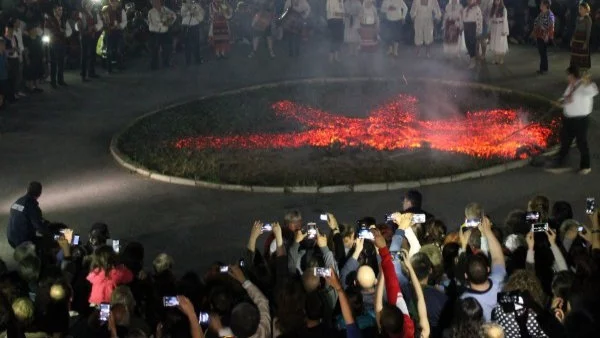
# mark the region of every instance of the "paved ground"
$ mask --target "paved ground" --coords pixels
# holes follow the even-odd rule
[[[324,50],[307,54],[296,61],[290,61],[281,50],[275,62],[261,57],[250,60],[245,58],[248,46],[241,46],[229,61],[212,61],[200,67],[149,72],[141,61],[124,73],[103,77],[98,81],[82,84],[74,73],[66,77],[71,85],[68,89],[50,90],[34,98],[28,98],[0,114],[0,233],[4,234],[10,205],[24,190],[28,181],[36,179],[44,183],[45,190],[40,202],[47,219],[65,222],[85,235],[93,221],[103,221],[109,224],[114,238],[143,241],[147,249],[147,263],[159,252],[166,250],[174,256],[179,269],[202,269],[215,260],[234,261],[244,248],[251,222],[255,219],[272,220],[279,218],[287,208],[300,208],[308,219],[317,219],[319,210],[328,210],[338,214],[340,219],[350,221],[366,215],[380,216],[401,207],[401,192],[321,195],[277,195],[223,192],[172,185],[144,179],[128,172],[114,162],[108,150],[111,137],[137,116],[166,104],[227,89],[293,78],[324,76],[421,76],[483,82],[542,94],[552,98],[558,97],[565,88],[564,70],[568,62],[568,55],[562,51],[550,55],[551,74],[543,77],[536,76],[537,53],[534,47],[513,47],[504,67],[490,65],[476,71],[466,71],[463,63],[448,64],[439,59],[415,58],[412,50],[406,49],[399,60],[389,60],[381,56],[345,60],[341,65],[328,65]],[[529,167],[488,178],[423,188],[426,209],[438,215],[452,226],[461,221],[463,205],[471,201],[480,201],[492,216],[501,220],[509,210],[526,204],[527,199],[537,193],[547,194],[552,200],[563,199],[572,201],[578,216],[582,219],[585,197],[597,194],[598,170],[585,178],[570,174],[554,176]],[[594,168],[600,161],[597,114],[593,119],[590,136]],[[3,239],[0,243],[0,256],[5,258],[12,254]],[[578,154],[574,150],[573,165],[578,162]]]

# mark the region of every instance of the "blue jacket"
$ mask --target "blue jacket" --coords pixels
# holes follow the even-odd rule
[[[26,241],[33,241],[36,236],[36,230],[43,234],[47,234],[48,230],[42,217],[42,213],[37,200],[29,195],[25,195],[17,200],[11,207],[10,212],[9,223],[7,229],[7,238],[11,246],[15,247]]]

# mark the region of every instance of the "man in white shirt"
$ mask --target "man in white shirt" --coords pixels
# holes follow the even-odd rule
[[[574,138],[581,157],[579,174],[584,175],[589,174],[591,170],[590,156],[587,138],[587,132],[589,125],[589,117],[593,108],[593,99],[598,93],[598,89],[595,83],[591,82],[587,79],[581,77],[580,70],[574,66],[570,66],[567,70],[567,75],[569,84],[562,98],[564,119],[560,135],[560,149],[556,159],[552,166],[546,170],[553,173],[562,173],[571,170],[564,166],[570,147]]]
[[[148,13],[148,24],[150,35],[151,67],[152,70],[157,70],[159,67],[158,63],[159,53],[159,49],[162,50],[162,63],[165,68],[169,66],[172,46],[171,38],[169,32],[169,26],[173,24],[176,18],[176,14],[169,9],[163,6],[161,0],[153,0],[153,7]]]
[[[205,12],[201,5],[192,0],[186,0],[181,8],[182,24],[184,33],[186,65],[190,65],[192,60],[192,55],[193,55],[197,64],[201,64],[203,60],[200,54],[200,23],[204,21]]]

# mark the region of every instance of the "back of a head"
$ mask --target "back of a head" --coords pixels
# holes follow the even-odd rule
[[[35,245],[31,242],[30,241],[26,241],[17,246],[13,254],[13,257],[16,263],[20,263],[25,257],[32,256],[36,256],[36,249]]]
[[[160,274],[173,268],[174,261],[173,261],[172,257],[165,253],[160,253],[153,261],[153,267],[156,274]]]
[[[107,224],[99,222],[93,224],[90,230],[89,239],[90,244],[95,248],[106,244],[106,242],[110,237],[110,233]]]
[[[126,307],[128,311],[132,312],[134,310],[136,302],[132,292],[128,286],[124,285],[121,285],[116,287],[113,291],[111,295],[111,306],[115,305],[120,304]]]
[[[40,182],[34,181],[29,183],[27,191],[27,195],[34,198],[38,198],[41,196],[42,192],[42,185]]]
[[[92,261],[90,267],[91,270],[97,269],[104,270],[106,273],[116,266],[117,258],[116,254],[111,246],[104,245],[97,248],[94,252],[92,257]]]
[[[260,314],[257,308],[252,304],[244,302],[235,306],[232,311],[230,321],[230,327],[235,336],[241,338],[246,338],[251,336],[255,334],[258,328],[260,320]]]
[[[302,280],[304,287],[305,291],[308,293],[315,291],[320,288],[321,282],[320,277],[316,276],[314,273],[314,268],[306,268],[302,276]]]
[[[41,260],[36,256],[27,256],[19,262],[18,268],[18,272],[21,278],[28,283],[34,283],[38,281],[40,274],[42,266]]]
[[[531,225],[527,223],[526,218],[526,212],[522,210],[512,210],[507,216],[504,223],[505,227],[505,232],[511,234],[517,234],[526,235],[531,229]]]
[[[484,215],[484,211],[482,206],[475,202],[473,202],[468,204],[465,208],[465,217],[468,219],[483,219]]]
[[[572,219],[573,217],[573,211],[571,206],[568,202],[564,201],[558,201],[553,204],[552,211],[552,216],[555,221],[558,225],[567,219]]]
[[[485,323],[482,325],[481,332],[481,337],[484,338],[503,338],[505,337],[504,330],[502,326],[496,323]]]
[[[480,253],[472,255],[467,258],[467,268],[466,272],[467,278],[469,283],[477,285],[480,285],[484,283],[488,280],[489,271],[489,266],[487,257]]]
[[[503,290],[508,292],[513,291],[518,291],[528,294],[530,299],[534,301],[540,309],[546,305],[546,298],[540,281],[537,277],[535,273],[524,269],[520,269],[513,272],[505,283],[503,289]]]
[[[421,244],[436,244],[440,246],[443,244],[446,235],[447,229],[446,225],[440,220],[433,220],[425,225],[425,229],[424,242]]]
[[[432,277],[436,278],[436,279],[440,277],[443,272],[442,259],[443,261],[441,250],[437,245],[433,244],[426,244],[428,245],[423,245],[419,251],[420,253],[424,253],[429,259],[433,269]]]
[[[362,289],[370,289],[376,286],[377,280],[374,270],[368,265],[362,265],[357,271],[357,281],[359,285]]]
[[[575,279],[575,275],[570,271],[561,271],[556,273],[552,281],[551,287],[554,296],[562,298],[565,301],[569,301]]]
[[[26,328],[34,322],[35,305],[29,298],[23,297],[17,299],[12,303],[12,307],[15,317],[18,322],[19,326],[23,328]]]
[[[433,266],[428,256],[424,253],[418,252],[411,257],[410,260],[414,270],[417,277],[420,281],[428,278],[432,271]]]
[[[278,319],[278,328],[285,333],[289,333],[301,328],[304,324],[305,317],[304,316],[305,308],[306,292],[301,282],[295,279],[292,279],[282,287],[276,290],[275,297],[275,303],[277,306],[275,315]]]
[[[288,224],[292,222],[297,222],[302,220],[302,215],[300,211],[298,210],[291,210],[287,212],[286,213],[284,217],[284,221]]]
[[[380,318],[380,322],[382,331],[388,336],[396,336],[401,334],[403,330],[404,322],[404,316],[401,310],[395,306],[390,304],[385,303],[383,307]]]
[[[457,301],[456,308],[454,314],[454,319],[455,323],[460,323],[477,322],[482,323],[484,320],[484,316],[483,309],[480,304],[475,298],[471,297],[467,297]]]
[[[124,265],[130,270],[136,274],[143,269],[145,250],[142,244],[138,242],[129,242],[122,251],[119,255]]]
[[[404,199],[410,202],[412,208],[417,209],[421,209],[422,207],[422,202],[423,198],[421,193],[417,190],[415,190],[411,189],[406,192],[404,196]]]
[[[540,219],[545,220],[547,219],[549,214],[550,202],[548,198],[544,196],[538,195],[531,199],[528,204],[528,211],[539,212],[540,214]]]

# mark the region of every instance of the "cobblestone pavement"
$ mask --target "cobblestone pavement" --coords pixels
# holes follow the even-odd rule
[[[381,216],[400,207],[402,192],[336,194],[330,195],[296,195],[223,192],[174,185],[148,180],[130,173],[115,163],[108,150],[111,137],[139,115],[171,103],[233,88],[288,79],[330,76],[357,76],[428,77],[481,82],[538,93],[554,99],[565,89],[564,71],[568,62],[568,53],[556,51],[550,55],[551,73],[542,77],[535,75],[538,54],[534,47],[512,46],[504,66],[485,65],[477,71],[467,71],[465,62],[447,62],[438,57],[442,49],[437,48],[432,59],[414,57],[412,48],[406,47],[399,59],[389,59],[379,54],[345,60],[340,65],[328,65],[326,49],[316,49],[293,61],[280,49],[276,60],[269,60],[265,52],[250,60],[245,57],[250,46],[236,46],[236,52],[226,61],[211,60],[202,66],[149,72],[144,60],[137,61],[124,73],[104,77],[90,83],[80,83],[76,72],[67,75],[68,89],[48,90],[43,94],[28,99],[0,113],[0,229],[4,234],[10,205],[23,192],[29,180],[40,180],[46,186],[40,202],[47,219],[65,222],[85,236],[92,222],[103,221],[109,224],[113,237],[123,241],[138,240],[146,245],[147,261],[164,249],[174,256],[178,270],[202,269],[216,259],[234,261],[244,248],[253,219],[273,220],[279,218],[287,208],[301,208],[307,219],[317,219],[319,210],[328,210],[349,222],[366,215]],[[426,209],[441,217],[452,228],[461,221],[464,204],[478,200],[497,221],[501,221],[512,208],[524,206],[531,195],[542,193],[554,200],[563,199],[573,202],[577,215],[583,219],[585,196],[598,195],[598,170],[583,178],[571,173],[555,177],[530,166],[488,178],[422,188]],[[590,134],[593,168],[600,162],[598,115],[593,118]],[[0,243],[1,258],[12,256],[8,245],[3,239]],[[573,166],[579,161],[576,149],[572,157]]]

